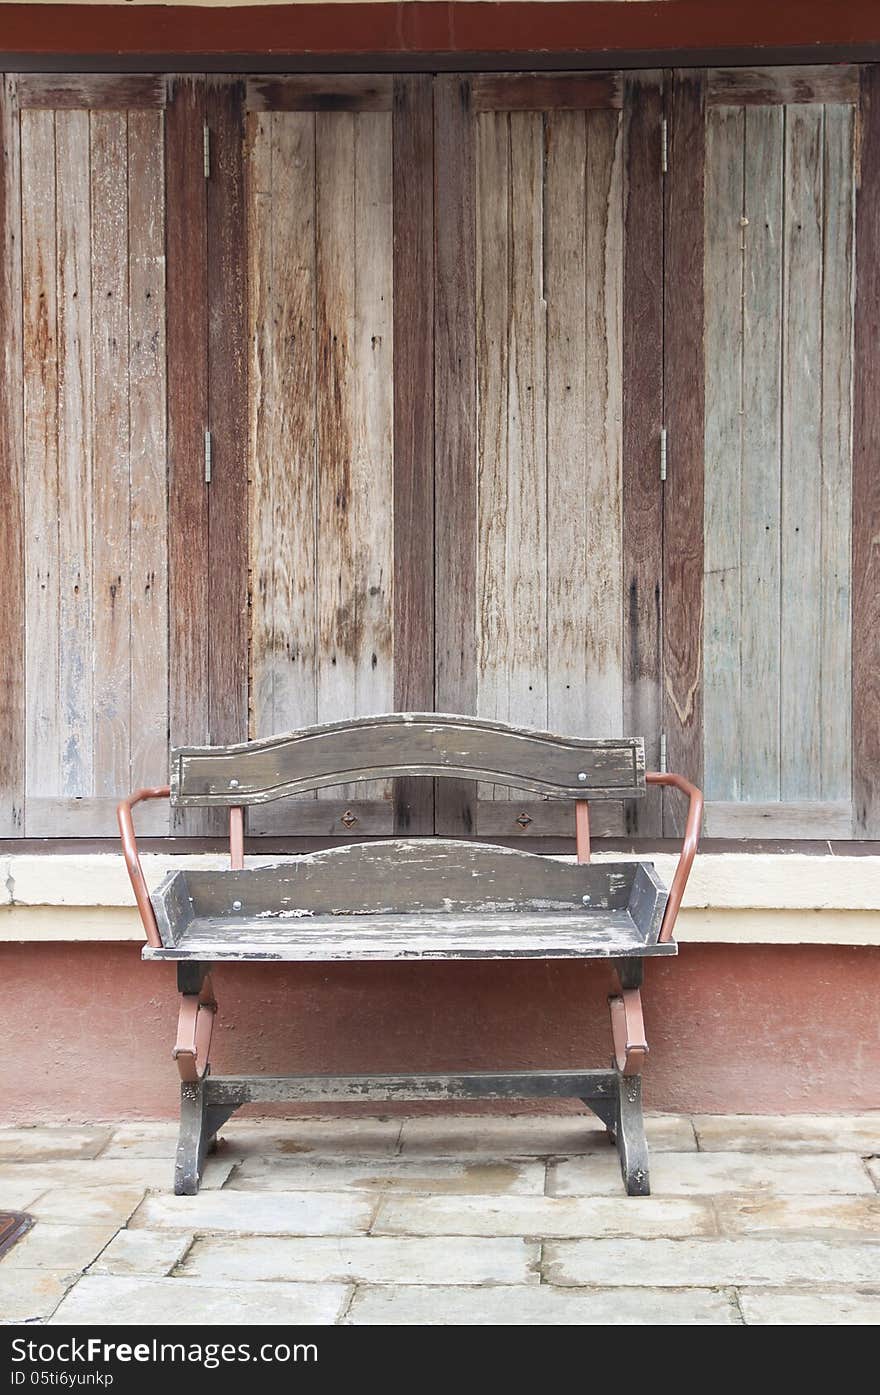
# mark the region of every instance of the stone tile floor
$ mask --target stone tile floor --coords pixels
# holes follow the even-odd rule
[[[169,1189],[176,1130],[168,1123],[0,1129],[0,1210],[26,1210],[36,1219],[33,1229],[0,1262],[0,1321],[59,1324],[200,1323],[441,1324],[874,1324],[880,1319],[880,1113],[859,1116],[727,1117],[650,1117],[653,1196],[625,1198],[614,1152],[591,1115],[231,1120],[196,1198],[175,1198]]]

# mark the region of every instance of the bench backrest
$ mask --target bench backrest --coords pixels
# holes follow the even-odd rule
[[[329,786],[402,776],[447,777],[483,781],[529,791],[552,798],[595,801],[638,798],[645,794],[645,756],[642,738],[581,739],[459,715],[420,713],[375,716],[307,728],[282,736],[221,747],[182,747],[171,752],[171,799],[176,806],[230,807],[260,804]]]

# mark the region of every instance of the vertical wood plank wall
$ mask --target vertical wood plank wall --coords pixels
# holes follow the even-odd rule
[[[808,836],[811,828],[831,836],[850,836],[852,819],[850,594],[851,566],[854,202],[854,106],[850,103],[770,90],[713,94],[711,77],[706,129],[705,282],[705,776],[709,832]]]
[[[21,382],[21,434],[12,390],[5,393],[11,429],[6,447],[13,511],[17,506],[14,470],[16,442],[22,441],[23,657],[23,778],[7,807],[6,830],[29,836],[113,834],[118,794],[162,770],[166,757],[168,715],[166,598],[164,120],[153,85],[144,110],[134,92],[98,86],[54,100],[51,91],[42,95],[25,81],[5,84],[4,145],[8,169],[19,165],[23,199],[6,221],[11,257],[5,275],[3,304],[23,325],[20,351],[14,327],[5,343],[9,385]],[[167,811],[151,810],[145,824],[155,832],[167,829]]]
[[[251,734],[260,735],[394,708],[394,500],[395,496],[393,170],[391,87],[380,109],[360,101],[350,110],[316,110],[302,84],[288,79],[276,97],[276,109],[251,110],[247,117],[251,266],[249,313],[250,397]],[[351,831],[376,831],[393,820],[390,785],[376,783],[321,791],[319,797],[254,812],[251,831],[345,832],[338,815],[357,820]],[[304,803],[328,806],[306,812]]]

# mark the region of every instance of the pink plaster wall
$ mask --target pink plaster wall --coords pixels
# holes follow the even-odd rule
[[[339,1073],[370,1070],[606,1065],[610,1052],[605,1001],[610,977],[604,965],[553,963],[320,966],[226,966],[214,975],[220,1007],[212,1062],[217,1073]],[[651,1109],[741,1113],[853,1110],[880,1108],[880,948],[683,946],[679,959],[649,965],[644,998],[650,1053],[645,1085]],[[176,1072],[170,1057],[176,1017],[175,977],[171,966],[143,964],[134,944],[25,945],[0,947],[0,1119],[9,1122],[166,1117],[177,1111]]]

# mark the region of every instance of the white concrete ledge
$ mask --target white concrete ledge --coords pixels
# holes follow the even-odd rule
[[[880,856],[842,856],[743,852],[699,855],[695,863],[676,935],[680,942],[880,945]],[[13,854],[0,859],[0,941],[135,941],[143,938],[121,854],[48,854]],[[229,860],[222,854],[163,855],[145,854],[142,860],[148,885],[155,887],[168,870],[190,867],[226,867]],[[677,863],[674,855],[662,854],[653,858],[659,874],[670,881]],[[250,864],[288,862],[291,858],[268,856],[248,859]],[[614,860],[614,854],[597,854],[597,861]]]

